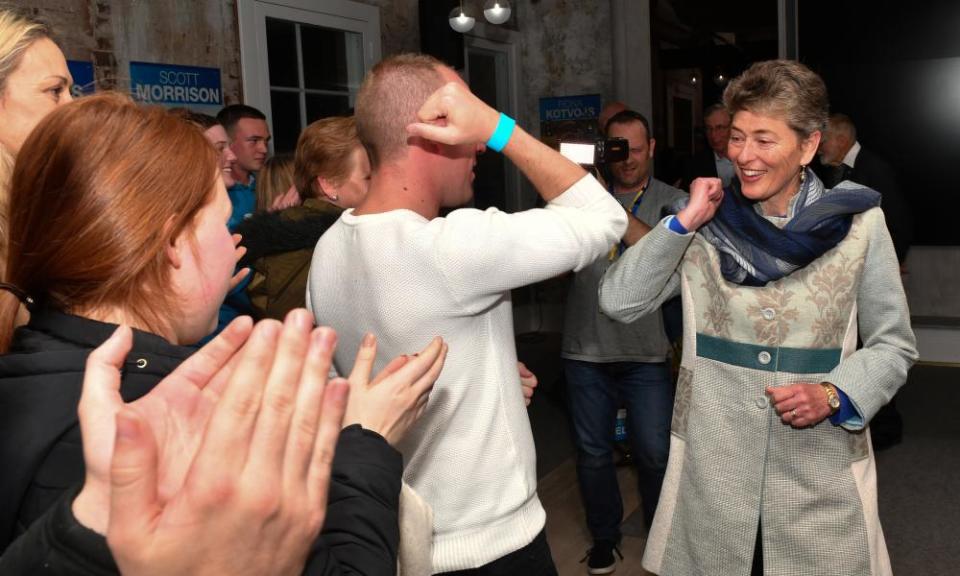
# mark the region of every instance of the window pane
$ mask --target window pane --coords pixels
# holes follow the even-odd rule
[[[301,37],[305,88],[313,89],[344,91],[356,90],[363,77],[362,37],[361,33],[330,29],[307,25],[301,25]]]
[[[307,123],[323,118],[331,116],[342,116],[350,114],[352,105],[349,96],[345,95],[326,95],[306,94],[306,101]]]
[[[271,90],[271,104],[273,128],[274,153],[294,152],[301,128],[299,93],[285,92]]]
[[[469,61],[469,79],[471,91],[487,104],[495,109],[503,108],[497,100],[497,72],[495,54],[490,54],[478,51],[471,50],[468,55]]]
[[[295,26],[293,22],[267,18],[266,21],[268,65],[271,86],[299,87],[298,67],[296,47]]]

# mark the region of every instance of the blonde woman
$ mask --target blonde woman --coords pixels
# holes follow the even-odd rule
[[[289,154],[278,154],[267,159],[258,175],[257,198],[257,211],[275,211],[300,204],[299,197],[294,185],[294,157]],[[288,201],[289,198],[296,198],[295,202]]]
[[[39,121],[55,108],[72,100],[70,89],[72,81],[63,53],[52,38],[52,31],[48,25],[32,17],[7,8],[0,8],[0,271],[4,268],[7,250],[7,208],[9,197],[9,182],[14,160],[23,142]]]

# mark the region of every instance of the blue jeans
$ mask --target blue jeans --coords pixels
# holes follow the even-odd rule
[[[577,472],[589,530],[594,539],[620,540],[620,524],[623,518],[623,508],[613,459],[616,413],[622,402],[627,412],[627,433],[638,471],[639,490],[644,517],[648,528],[653,520],[667,464],[674,391],[666,363],[645,363],[631,362],[597,363],[564,359],[568,398],[575,444],[578,451]]]

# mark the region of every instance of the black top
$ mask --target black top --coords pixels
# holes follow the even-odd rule
[[[84,468],[77,411],[87,354],[111,336],[118,326],[48,310],[34,312],[29,324],[16,330],[9,353],[0,357],[0,468],[4,471],[0,478],[0,552],[51,506],[64,491],[83,482]],[[159,336],[135,330],[133,347],[125,362],[120,395],[128,402],[143,396],[195,350],[190,348],[172,345]]]
[[[52,311],[34,312],[29,324],[16,330],[10,353],[0,357],[0,477],[0,548],[5,549],[0,560],[0,573],[21,574],[35,573],[64,574],[114,574],[118,572],[103,538],[77,523],[69,507],[83,482],[84,468],[77,412],[87,354],[111,335],[117,326]],[[328,509],[323,532],[312,548],[305,574],[395,574],[399,539],[398,512],[403,457],[380,436],[353,425],[341,433],[334,462]],[[156,335],[135,331],[133,347],[126,359],[120,393],[128,403],[146,393],[196,349],[172,345]]]
[[[870,150],[861,146],[853,167],[843,164],[836,166],[827,166],[817,162],[812,165],[827,188],[832,188],[846,179],[875,190],[881,194],[881,205],[888,230],[891,236],[899,262],[904,262],[913,239],[915,225],[910,201],[901,189],[895,172],[891,165]]]

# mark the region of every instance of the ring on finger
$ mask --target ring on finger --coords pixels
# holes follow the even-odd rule
[[[793,419],[797,418],[797,410],[795,407],[790,413]]]

